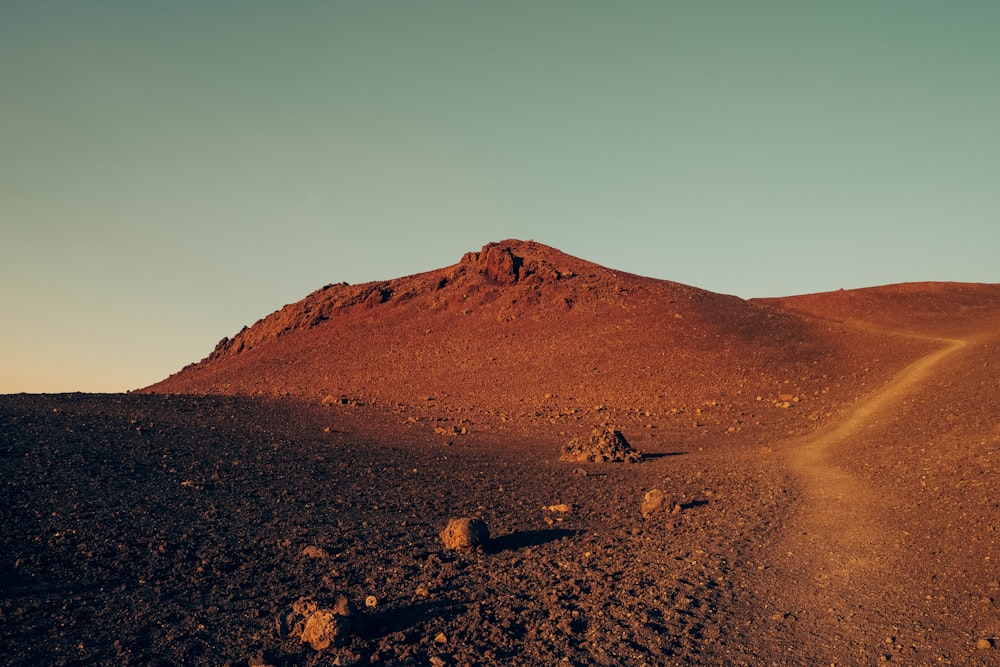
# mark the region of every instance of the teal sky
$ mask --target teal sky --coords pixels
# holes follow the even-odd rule
[[[530,238],[611,267],[746,297],[784,295],[918,280],[1000,281],[1000,1],[728,2],[181,2],[2,0],[0,15],[0,391],[120,391],[148,384],[206,355],[220,338],[327,283],[391,278],[449,265],[490,240]]]

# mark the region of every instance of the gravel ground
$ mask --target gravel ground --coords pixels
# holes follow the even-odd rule
[[[867,321],[824,325],[822,351],[803,363],[761,365],[757,381],[771,391],[729,391],[748,375],[719,356],[707,376],[632,402],[629,383],[589,385],[574,401],[525,383],[505,386],[509,409],[482,402],[498,377],[481,375],[471,395],[416,392],[408,404],[394,381],[383,379],[378,402],[346,392],[278,397],[65,394],[0,396],[0,665],[435,665],[875,665],[998,665],[1000,633],[1000,505],[994,492],[1000,471],[999,312],[990,288],[945,287],[884,289],[781,301],[779,305],[826,323],[826,314],[862,313]],[[558,460],[567,442],[605,424],[618,428],[644,456],[640,463],[583,463]],[[480,518],[492,536],[484,549],[447,551],[439,535],[451,518]],[[644,517],[643,500],[654,488],[662,494],[660,506]],[[538,373],[559,367],[561,355],[539,355]]]
[[[641,464],[571,464],[558,461],[559,445],[511,437],[504,447],[469,439],[430,447],[414,430],[372,438],[370,410],[332,412],[287,401],[123,395],[60,395],[0,397],[2,492],[0,635],[8,664],[229,664],[233,665],[394,664],[631,664],[698,663],[704,646],[726,641],[718,618],[733,594],[730,577],[746,548],[773,531],[786,494],[766,458],[727,447],[651,453]],[[329,605],[342,593],[357,608],[343,644],[318,651],[279,628],[282,616],[303,596]],[[438,536],[449,517],[484,518],[493,536],[487,550],[446,552]],[[667,508],[644,519],[639,509],[644,493],[654,487],[668,496]]]

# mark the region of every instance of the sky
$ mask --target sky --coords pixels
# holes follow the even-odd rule
[[[0,392],[126,391],[146,386],[207,355],[220,339],[329,283],[387,279],[448,266],[491,240],[532,239],[605,266],[751,299],[922,280],[1000,283],[1000,3],[924,0],[564,2],[339,2],[3,0],[0,7]]]

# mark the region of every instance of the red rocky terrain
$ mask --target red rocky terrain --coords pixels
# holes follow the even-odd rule
[[[3,664],[203,664],[207,665],[480,664],[715,665],[998,664],[1000,575],[995,492],[1000,452],[1000,285],[923,283],[750,301],[604,268],[530,241],[493,243],[444,269],[378,283],[327,286],[222,341],[207,358],[134,395],[0,396],[0,645]],[[475,548],[450,550],[454,518],[473,518]],[[628,455],[587,454],[586,442],[607,442]]]

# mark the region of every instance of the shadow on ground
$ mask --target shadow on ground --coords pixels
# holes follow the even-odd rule
[[[580,531],[565,529],[543,529],[541,530],[519,531],[491,539],[489,548],[489,552],[498,552],[514,550],[541,545],[578,534]]]

